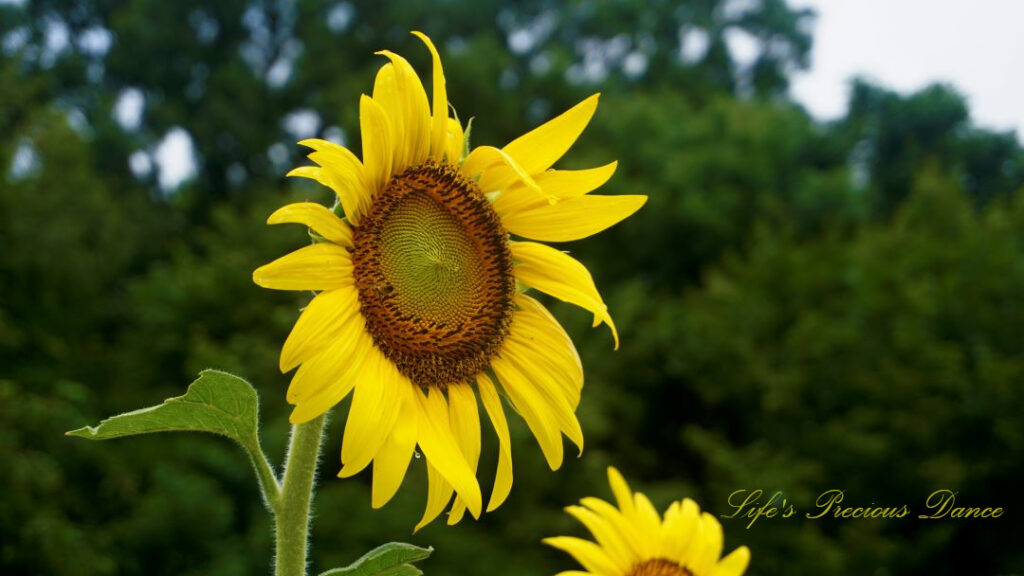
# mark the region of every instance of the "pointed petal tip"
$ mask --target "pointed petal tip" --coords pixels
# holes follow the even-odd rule
[[[351,477],[355,475],[360,471],[349,465],[345,465],[344,462],[341,469],[337,474],[337,478],[347,478]]]

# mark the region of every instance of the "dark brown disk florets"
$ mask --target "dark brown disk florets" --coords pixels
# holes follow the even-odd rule
[[[650,559],[638,563],[633,566],[628,576],[692,576],[691,572],[677,563],[666,559]]]
[[[354,231],[353,265],[362,314],[375,344],[407,377],[420,386],[445,388],[448,384],[470,379],[486,369],[508,333],[513,311],[515,280],[507,235],[499,217],[476,185],[450,166],[428,162],[395,175],[378,195]]]

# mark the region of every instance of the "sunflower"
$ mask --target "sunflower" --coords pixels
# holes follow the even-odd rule
[[[723,534],[721,525],[710,513],[701,513],[697,504],[689,498],[670,504],[662,519],[645,494],[632,492],[618,470],[609,466],[608,476],[618,507],[598,498],[589,497],[581,500],[582,506],[569,506],[566,511],[581,522],[594,536],[597,542],[571,537],[554,537],[545,539],[544,543],[569,553],[585,568],[587,572],[571,571],[563,572],[557,576],[585,576],[589,574],[601,576],[741,576],[746,569],[750,557],[749,548],[740,547],[724,558],[719,559],[723,548]]]
[[[480,146],[468,151],[468,131],[450,111],[441,60],[429,37],[414,31],[432,55],[432,103],[412,66],[395,52],[379,51],[388,60],[377,73],[371,96],[362,95],[359,108],[363,160],[344,147],[320,139],[302,140],[316,166],[299,167],[288,174],[313,179],[337,193],[335,209],[308,202],[286,205],[269,216],[268,224],[297,223],[310,227],[314,242],[254,271],[254,282],[265,288],[316,292],[284,343],[279,361],[282,373],[297,368],[287,391],[292,423],[299,424],[319,416],[353,394],[342,442],[340,477],[350,477],[373,463],[372,506],[381,507],[397,492],[416,448],[425,456],[428,479],[427,507],[417,530],[437,517],[455,495],[447,522],[457,523],[467,509],[476,518],[484,507],[476,472],[481,447],[478,397],[498,437],[499,457],[487,512],[505,501],[512,484],[511,444],[501,396],[522,415],[553,470],[563,463],[562,433],[582,451],[583,437],[575,414],[583,383],[582,365],[570,338],[544,306],[524,291],[529,287],[585,309],[594,314],[594,325],[608,324],[618,347],[617,331],[586,267],[566,253],[537,242],[510,239],[510,234],[524,239],[558,242],[588,237],[628,217],[641,207],[647,197],[588,195],[611,178],[617,163],[586,170],[551,170],[551,166],[569,149],[596,112],[597,94],[501,148]]]

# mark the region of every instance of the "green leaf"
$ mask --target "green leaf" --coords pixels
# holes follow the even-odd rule
[[[381,546],[369,552],[347,567],[334,569],[321,573],[320,576],[419,576],[423,572],[410,563],[426,559],[433,552],[433,548],[423,548],[405,543],[392,542]]]
[[[67,433],[67,435],[96,440],[102,440],[149,433],[172,431],[192,431],[207,432],[226,436],[236,441],[248,450],[256,449],[258,445],[257,435],[258,419],[258,399],[255,391],[249,383],[240,378],[220,371],[206,370],[189,387],[185,395],[166,400],[163,404],[118,415],[104,420],[96,427],[87,426]]]
[[[183,396],[168,399],[163,404],[126,413],[103,420],[97,427],[88,426],[67,432],[66,435],[95,440],[103,440],[158,432],[179,431],[207,432],[228,437],[240,444],[247,453],[254,467],[265,502],[270,507],[275,507],[280,487],[260,444],[258,432],[258,397],[254,388],[245,380],[222,371],[205,370],[189,387]]]

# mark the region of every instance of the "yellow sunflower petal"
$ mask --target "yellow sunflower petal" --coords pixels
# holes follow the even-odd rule
[[[291,414],[289,419],[292,424],[300,424],[310,420],[326,412],[347,396],[357,382],[356,378],[373,343],[370,337],[362,328],[361,318],[356,314],[355,336],[336,340],[321,353],[303,364],[293,378],[288,391],[288,400],[296,405]]]
[[[581,307],[594,314],[594,327],[603,321],[612,331],[616,349],[618,348],[618,335],[614,324],[588,270],[585,266],[567,254],[545,245],[531,242],[512,242],[511,251],[516,264],[515,271],[517,280],[559,299]]]
[[[476,397],[472,388],[467,384],[457,384],[448,386],[448,396],[452,431],[462,452],[474,474],[476,473],[481,449],[480,423]],[[459,522],[463,516],[466,509],[465,503],[460,496],[456,498],[448,518],[448,524],[453,525]]]
[[[558,200],[563,200],[580,197],[598,188],[607,182],[616,170],[617,162],[613,162],[607,165],[591,169],[579,170],[551,170],[533,175],[534,182],[548,195],[546,197],[522,185],[514,184],[508,188],[495,199],[493,206],[500,216],[519,210],[551,204],[547,198],[552,197]]]
[[[418,410],[411,386],[402,388],[399,393],[401,403],[398,418],[393,429],[373,460],[372,507],[379,508],[388,502],[395,494],[403,481],[414,452],[418,430]]]
[[[503,150],[515,159],[527,173],[533,174],[547,169],[566,153],[589,123],[597,107],[599,94],[594,94],[562,114],[506,145]]]
[[[680,502],[672,502],[663,515],[659,537],[654,547],[658,550],[658,557],[669,559],[674,558],[678,555],[673,552],[678,552],[678,544],[677,539],[673,537],[676,533],[675,530],[680,514]]]
[[[738,548],[720,561],[716,566],[710,576],[740,576],[745,572],[750,560],[750,553],[748,548],[744,546]]]
[[[393,147],[397,144],[392,141],[392,131],[388,117],[382,107],[370,97],[363,95],[360,101],[360,124],[362,139],[362,147],[363,159],[367,181],[371,191],[371,196],[379,192],[389,180],[392,174]]]
[[[492,367],[517,412],[521,414],[538,443],[551,469],[556,470],[561,466],[564,455],[559,423],[542,398],[513,364],[499,356],[492,360]]]
[[[696,573],[705,574],[710,573],[718,561],[723,548],[723,531],[721,525],[713,515],[706,512],[701,514],[700,523],[700,531],[703,545],[698,549],[692,550],[688,557],[693,559],[690,564]]]
[[[301,202],[286,205],[275,211],[267,220],[268,224],[294,223],[303,224],[327,240],[345,247],[352,247],[352,229],[327,208],[320,204],[312,202]]]
[[[693,547],[699,527],[700,515],[699,507],[692,499],[686,498],[682,502],[678,512],[670,520],[667,516],[663,527],[663,541],[661,553],[666,558],[682,563],[691,557],[690,551]]]
[[[314,167],[301,167],[289,172],[288,176],[302,176],[312,178],[332,189],[336,194],[350,223],[357,224],[361,213],[369,203],[369,191],[363,163],[349,150],[337,144],[321,139],[307,139],[299,142],[300,145],[307,146],[315,151],[309,157],[322,167],[318,170]]]
[[[624,541],[616,529],[600,516],[585,508],[578,506],[570,506],[566,508],[566,512],[577,519],[588,529],[616,566],[623,573],[627,573],[632,566],[638,559]]]
[[[606,501],[592,497],[581,498],[581,504],[602,517],[616,529],[635,557],[640,558],[650,558],[654,553],[653,543],[643,538],[631,520],[619,509]]]
[[[337,328],[337,332],[324,347],[308,358],[304,358],[308,352],[304,350],[295,352],[301,360],[301,364],[292,379],[286,398],[289,403],[300,404],[323,392],[325,388],[341,385],[350,390],[356,383],[354,377],[339,383],[342,376],[349,373],[354,365],[361,366],[366,356],[367,347],[372,345],[372,339],[365,330],[365,321],[361,315],[356,313],[346,322]]]
[[[427,47],[431,54],[433,71],[432,76],[432,88],[433,92],[432,103],[432,119],[430,145],[430,157],[437,161],[441,160],[447,147],[448,113],[448,103],[446,89],[446,82],[440,57],[432,41],[424,34],[418,31],[411,32],[418,37]]]
[[[401,386],[413,386],[378,349],[374,347],[361,372],[363,377],[356,385],[343,436],[341,453],[342,467],[338,477],[349,477],[359,472],[369,464],[392,431],[399,415]]]
[[[513,325],[515,329],[511,330],[506,340],[505,345],[521,356],[528,357],[551,373],[573,409],[578,405],[584,380],[582,364],[572,341],[558,322],[545,307],[534,299],[522,293],[518,293],[515,298],[518,309],[513,316]]]
[[[642,493],[636,492],[633,497],[635,510],[635,520],[637,525],[641,532],[645,537],[653,542],[657,542],[661,531],[661,521],[660,516],[646,495]]]
[[[602,576],[619,576],[623,574],[600,546],[593,542],[573,537],[561,536],[542,539],[543,543],[568,553],[580,563],[588,572]]]
[[[581,428],[574,412],[574,407],[570,404],[571,400],[559,392],[562,385],[544,367],[535,361],[536,354],[519,354],[523,351],[505,346],[502,351],[502,356],[513,365],[523,379],[514,381],[521,394],[527,394],[532,398],[536,398],[535,406],[542,405],[560,429],[578,448],[582,454],[584,440]],[[517,327],[513,324],[513,331]]]
[[[465,137],[463,129],[457,118],[449,118],[448,122],[446,152],[446,161],[450,164],[457,165],[461,160],[464,152],[465,142]]]
[[[607,471],[609,482],[619,508],[626,517],[632,519],[635,515],[635,508],[633,504],[633,496],[628,484],[622,475],[616,468],[609,466]]]
[[[474,474],[460,450],[450,427],[448,410],[443,394],[433,388],[428,395],[417,388],[416,395],[420,409],[421,421],[419,437],[419,444],[426,458],[454,489],[466,504],[467,508],[474,517],[479,517],[482,505],[482,499],[478,482]]]
[[[501,150],[491,146],[480,146],[473,149],[466,158],[461,167],[462,174],[467,177],[475,180],[483,193],[502,190],[516,182],[520,182],[531,190],[553,202],[555,199],[545,194],[530,175],[511,157]]]
[[[534,175],[535,180],[545,191],[561,200],[582,196],[604,185],[614,174],[618,165],[617,160],[602,166],[588,169],[572,170],[551,170]]]
[[[451,500],[454,491],[452,486],[438,470],[430,464],[429,457],[427,462],[428,482],[428,491],[427,502],[423,517],[421,519],[414,528],[414,532],[418,531],[431,522],[439,515]]]
[[[522,237],[549,242],[561,242],[579,240],[600,232],[614,225],[635,213],[647,200],[647,196],[637,195],[603,196],[597,195],[586,195],[561,201],[557,203],[525,208],[507,213],[502,216],[502,223],[509,232]]]
[[[503,503],[509,494],[513,482],[511,448],[511,441],[506,419],[500,398],[492,381],[486,374],[481,373],[477,377],[477,387],[484,407],[499,439],[499,456],[496,475],[488,505],[487,511],[491,512]]]
[[[406,156],[407,148],[405,144],[407,139],[405,126],[406,114],[405,96],[399,85],[393,63],[388,63],[381,67],[376,76],[373,89],[372,99],[379,104],[387,116],[391,129],[391,141],[395,144],[392,149],[392,167],[395,172],[399,172],[409,165]]]
[[[319,243],[301,248],[257,269],[253,273],[253,282],[262,287],[280,290],[309,290],[313,291],[330,290],[353,285],[352,262],[349,254],[343,247],[330,243]]]
[[[395,158],[402,160],[394,165],[393,170],[396,174],[405,168],[421,164],[428,156],[430,141],[430,110],[425,91],[419,77],[406,59],[392,52],[383,50],[378,53],[390,59],[395,71],[395,80],[398,93],[398,112],[403,129],[403,139],[395,141]]]
[[[325,348],[342,332],[353,327],[361,329],[362,323],[354,318],[358,312],[358,295],[354,287],[348,286],[323,292],[313,298],[299,317],[288,336],[281,350],[279,366],[282,373],[289,371]]]

